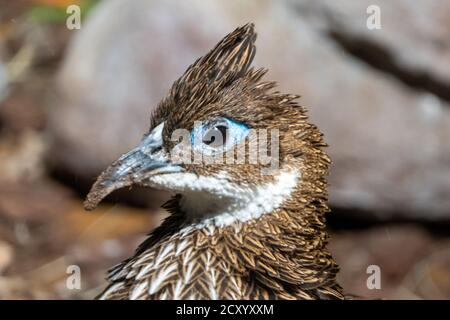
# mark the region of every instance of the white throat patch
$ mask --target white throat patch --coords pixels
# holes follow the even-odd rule
[[[196,227],[200,228],[212,226],[221,227],[231,225],[237,221],[244,222],[259,218],[263,215],[271,212],[280,207],[284,201],[288,198],[297,184],[300,174],[297,170],[285,170],[275,177],[274,181],[258,187],[245,186],[238,186],[230,182],[226,174],[222,173],[214,176],[198,176],[192,173],[176,173],[152,176],[150,183],[154,187],[172,190],[182,194],[181,207],[186,214],[196,222]]]

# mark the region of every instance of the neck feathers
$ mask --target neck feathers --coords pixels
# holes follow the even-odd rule
[[[165,206],[172,214],[139,248],[134,257],[126,261],[112,270],[109,277],[113,283],[99,298],[113,299],[125,297],[150,299],[343,299],[341,289],[336,282],[338,267],[326,248],[328,236],[325,230],[324,213],[328,211],[325,189],[322,180],[303,174],[288,197],[270,212],[263,214],[257,218],[241,221],[235,217],[233,223],[218,226],[216,219],[202,224],[190,222],[182,210],[183,203],[181,195],[174,198]]]
[[[251,221],[256,221],[264,215],[272,213],[276,210],[290,197],[299,182],[301,174],[298,170],[292,169],[288,169],[275,176],[273,181],[257,186],[250,187],[245,185],[241,186],[230,184],[226,174],[221,174],[217,177],[205,179],[204,183],[208,185],[208,188],[217,188],[215,195],[201,191],[190,191],[183,194],[179,202],[180,208],[186,216],[186,219],[196,228],[220,228],[229,226],[238,223],[243,223]],[[199,181],[195,181],[196,184],[199,185]],[[201,186],[200,190],[204,190]]]

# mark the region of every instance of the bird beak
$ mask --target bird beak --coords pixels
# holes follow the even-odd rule
[[[169,160],[161,153],[163,142],[162,133],[164,122],[159,125],[148,135],[143,139],[139,145],[127,153],[123,155],[105,170],[97,179],[86,198],[84,204],[85,210],[92,210],[96,208],[103,198],[115,190],[132,185],[138,185],[151,176],[159,174],[179,172],[183,171],[183,168],[177,165],[171,164]]]

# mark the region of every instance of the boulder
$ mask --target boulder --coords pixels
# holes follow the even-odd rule
[[[163,2],[138,0],[131,2],[113,0],[100,3],[74,37],[57,78],[58,103],[52,108],[48,129],[54,139],[51,157],[53,162],[68,172],[91,179],[122,153],[137,143],[148,128],[151,111],[189,64],[212,47],[222,36],[250,20],[255,23],[258,36],[255,66],[263,66],[271,70],[265,78],[278,81],[281,91],[302,94],[300,102],[309,108],[311,119],[324,131],[334,163],[330,178],[331,205],[350,213],[364,212],[365,217],[384,219],[450,219],[450,213],[450,76],[450,26],[447,22],[450,15],[450,2],[437,0],[411,3],[407,1],[377,1],[381,14],[381,29],[369,30],[366,25],[368,1],[245,1],[167,1]]]

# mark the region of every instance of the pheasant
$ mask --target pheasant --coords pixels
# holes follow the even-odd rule
[[[329,211],[327,204],[327,176],[330,159],[324,151],[323,136],[316,126],[308,122],[305,108],[295,102],[300,96],[275,92],[276,82],[261,81],[267,70],[250,67],[255,54],[255,38],[254,25],[250,23],[238,28],[223,38],[211,51],[191,65],[175,83],[153,113],[149,130],[137,147],[120,157],[98,177],[85,201],[85,208],[92,211],[105,196],[117,189],[137,185],[171,191],[175,195],[163,206],[170,214],[166,220],[148,236],[131,257],[111,269],[108,275],[109,286],[96,298],[103,299],[345,299],[342,290],[336,280],[338,267],[327,248],[328,235],[325,229],[325,213]],[[269,155],[277,161],[251,161],[254,142],[269,145]],[[267,134],[275,131],[277,139],[269,140]],[[238,157],[238,148],[245,151],[243,157]],[[266,132],[266,139],[255,133]]]

